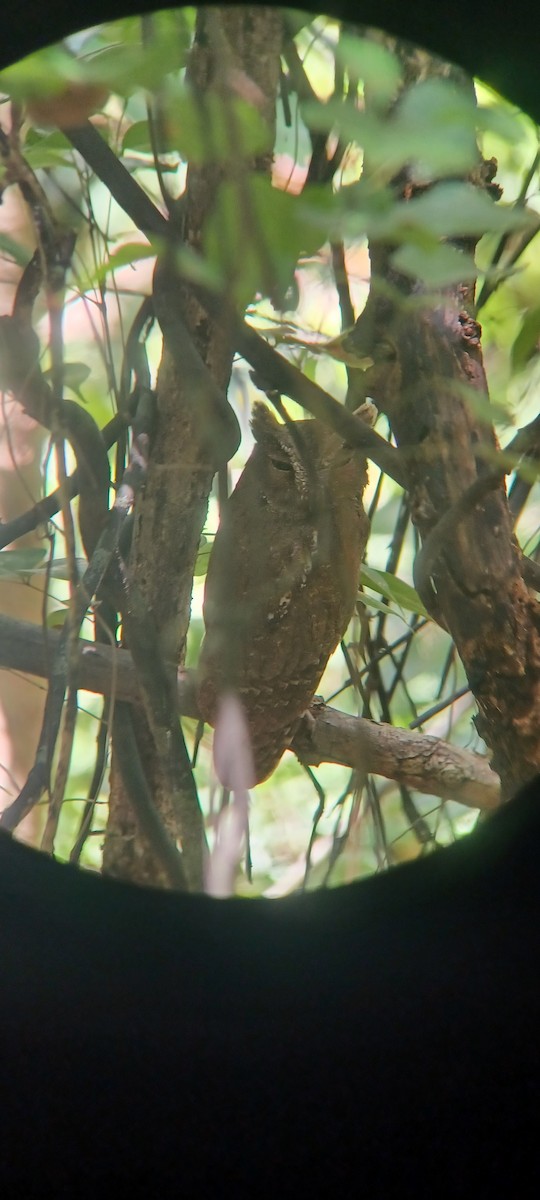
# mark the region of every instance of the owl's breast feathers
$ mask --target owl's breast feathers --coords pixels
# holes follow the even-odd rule
[[[245,506],[251,459],[237,488],[227,503],[211,556],[206,586],[204,612],[206,632],[199,661],[198,703],[202,718],[215,725],[220,697],[233,691],[241,701],[251,742],[255,773],[251,784],[261,782],[275,769],[311,702],[329,658],[346,631],[354,609],[360,565],[370,527],[360,501],[366,478],[366,463],[356,457],[342,468],[321,472],[323,505],[319,515],[306,520],[302,506],[294,508],[295,492],[291,491],[291,510],[279,514],[268,504]]]

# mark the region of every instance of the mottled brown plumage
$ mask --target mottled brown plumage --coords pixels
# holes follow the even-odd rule
[[[360,565],[370,528],[361,503],[367,476],[365,457],[346,446],[341,438],[316,420],[300,421],[292,427],[280,424],[265,405],[255,405],[252,426],[256,444],[232,495],[224,506],[209,563],[204,600],[205,635],[199,663],[198,702],[203,719],[215,725],[220,696],[233,692],[240,698],[250,737],[255,772],[248,785],[262,781],[274,770],[311,701],[328,660],[346,630],[354,609]]]

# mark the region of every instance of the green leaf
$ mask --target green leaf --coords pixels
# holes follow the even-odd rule
[[[205,231],[204,249],[209,262],[220,274],[239,308],[245,308],[257,292],[268,295],[275,290],[280,294],[288,286],[299,256],[313,254],[325,239],[319,226],[306,220],[303,198],[274,188],[267,177],[254,176],[222,184],[218,192],[215,205]]]
[[[500,233],[515,229],[533,227],[540,219],[518,207],[502,206],[494,203],[485,192],[465,182],[440,182],[409,201],[394,201],[388,188],[374,188],[368,179],[363,179],[334,195],[332,205],[320,210],[306,197],[306,219],[323,226],[346,238],[365,236],[392,242],[436,243],[442,237],[482,236],[489,233]]]
[[[198,165],[243,160],[271,149],[272,137],[270,128],[257,109],[239,98],[232,96],[227,99],[212,92],[205,95],[204,101],[183,87],[171,90],[168,99],[169,106],[166,127],[167,145],[178,152],[184,160]]]
[[[421,82],[406,91],[396,107],[388,117],[356,110],[348,103],[332,100],[325,104],[313,101],[305,102],[301,108],[302,117],[309,128],[325,132],[338,131],[343,140],[354,142],[365,151],[367,172],[377,177],[378,183],[384,183],[406,164],[415,162],[427,179],[444,177],[471,171],[477,161],[476,133],[477,111],[472,98],[464,94],[447,80],[434,79]]]
[[[315,132],[330,133],[335,130],[343,140],[352,142],[362,147],[367,155],[375,155],[382,138],[388,148],[390,141],[390,121],[378,118],[374,114],[362,112],[343,102],[336,99],[331,99],[325,103],[315,100],[303,101],[300,106],[301,119],[309,129]]]
[[[401,67],[396,57],[382,45],[364,38],[342,33],[335,51],[335,60],[348,74],[363,81],[370,94],[370,102],[386,105],[396,96],[402,77]]]
[[[64,386],[68,387],[75,392],[79,393],[80,386],[87,380],[91,373],[91,368],[86,364],[78,362],[63,362],[63,380]],[[53,369],[48,369],[43,372],[44,378],[50,382],[53,376]]]
[[[478,113],[473,94],[458,87],[449,80],[434,78],[419,82],[405,91],[397,107],[394,131],[402,139],[407,150],[407,157],[412,157],[424,166],[429,174],[436,177],[467,171],[473,168],[477,160],[476,133],[478,121]]]
[[[113,271],[125,266],[146,258],[152,258],[156,256],[156,248],[153,244],[139,243],[126,243],[114,251],[110,256],[107,266],[107,271],[111,270]]]
[[[24,147],[24,157],[33,170],[61,167],[75,168],[73,148],[62,132],[58,130],[45,133],[40,132],[31,127],[27,131]]]
[[[0,552],[0,575],[5,579],[16,579],[22,575],[32,574],[44,568],[40,565],[49,552],[45,549],[35,548],[28,548],[19,550],[4,550]]]
[[[122,144],[122,155],[129,151],[136,151],[144,153],[151,153],[152,148],[151,143],[149,125],[148,120],[142,120],[133,123],[127,130],[124,136]]]
[[[86,81],[106,86],[113,92],[127,97],[138,89],[158,90],[162,85],[165,77],[180,71],[185,64],[186,58],[185,53],[176,41],[159,39],[147,45],[141,43],[128,45],[122,42],[104,47],[84,61],[84,76]]]
[[[450,382],[445,379],[445,386],[451,394],[458,396],[464,401],[476,419],[490,428],[495,420],[507,425],[511,422],[507,399],[502,400],[492,397],[470,385],[464,384],[457,380]],[[501,450],[497,449],[494,456],[494,462],[498,459]]]
[[[149,156],[153,159],[154,154],[148,121],[142,120],[133,123],[126,132],[122,145],[122,155],[127,156],[137,154]],[[161,171],[176,171],[179,154],[178,148],[172,142],[169,127],[160,132],[159,147],[159,153],[161,160]],[[175,164],[169,164],[164,156],[172,156]]]
[[[399,104],[400,123],[405,127],[411,126],[426,128],[438,126],[443,137],[448,129],[455,129],[458,125],[462,132],[467,131],[474,133],[476,128],[478,111],[472,90],[466,90],[448,79],[434,76],[420,81],[405,90]]]
[[[59,130],[52,130],[47,132],[43,132],[29,126],[26,132],[24,143],[24,152],[26,157],[30,150],[38,146],[47,145],[49,148],[62,151],[64,150],[74,152],[71,144],[63,133]]]
[[[69,580],[71,576],[69,563],[67,558],[55,558],[51,565],[49,573],[51,578]],[[80,575],[82,576],[88,564],[84,558],[76,557],[76,564]],[[41,567],[37,570],[42,572],[47,568]]]
[[[103,283],[111,272],[145,259],[157,257],[163,251],[163,239],[156,237],[151,239],[150,244],[140,242],[124,244],[111,254],[108,260],[100,265],[86,277],[85,284],[87,288]],[[210,289],[219,291],[223,285],[223,278],[218,268],[189,246],[179,246],[174,250],[174,260],[178,275],[189,281],[200,284]],[[169,255],[173,252],[168,250]]]
[[[32,149],[25,156],[26,160],[33,170],[43,170],[59,168],[66,168],[75,170],[76,165],[73,157],[73,153],[69,154],[43,146],[43,147]]]
[[[443,287],[474,279],[479,274],[479,270],[470,255],[466,254],[447,244],[418,245],[410,242],[398,248],[392,256],[391,261],[394,269],[432,287]]]
[[[70,578],[70,570],[67,558],[57,558],[50,564],[47,549],[29,548],[28,549],[11,551],[5,550],[0,552],[0,576],[5,580],[17,580],[21,577],[46,574],[52,578],[67,580]],[[80,574],[84,574],[87,564],[85,558],[76,558],[76,564]]]
[[[521,370],[540,349],[540,305],[527,312],[523,319],[520,330],[513,344],[511,352],[511,360],[513,371]]]
[[[400,220],[396,221],[397,204],[393,199],[390,189],[386,186],[373,186],[372,180],[365,176],[359,181],[333,192],[328,187],[313,185],[297,197],[299,213],[305,229],[309,229],[311,241],[315,243],[317,230],[319,246],[326,240],[350,240],[366,237],[392,239],[392,232],[401,228]]]
[[[511,111],[505,104],[496,103],[491,105],[480,105],[477,110],[478,118],[478,126],[481,130],[493,133],[503,141],[507,141],[510,145],[519,144],[523,136],[523,114]]]
[[[523,458],[521,462],[516,463],[515,468],[516,474],[523,479],[526,483],[534,484],[538,482],[540,474],[540,469],[533,459]],[[503,456],[503,461],[513,459],[514,455]]]
[[[205,538],[205,544],[202,544],[202,537],[201,542],[197,556],[194,569],[194,576],[205,576],[207,572],[209,560],[212,548],[212,543],[208,543]]]
[[[493,202],[485,191],[465,182],[445,182],[436,185],[408,202],[401,202],[395,206],[390,216],[395,227],[394,231],[414,227],[426,229],[435,236],[453,237],[462,236],[481,236],[487,233],[499,233],[540,224],[540,220],[517,207],[502,206]]]
[[[153,36],[149,42],[142,43],[140,20],[136,19],[124,24],[124,28],[114,24],[103,27],[94,41],[94,51],[78,58],[61,44],[38,51],[0,73],[0,91],[20,102],[52,96],[61,92],[69,82],[101,85],[120,95],[129,95],[138,88],[156,89],[162,87],[165,76],[179,72],[185,65],[189,39],[187,23],[175,19],[175,14],[164,12],[153,15]],[[110,42],[117,32],[118,41]]]
[[[147,258],[155,258],[158,252],[158,247],[154,238],[150,244],[145,242],[127,243],[121,246],[112,253],[106,262],[101,263],[87,280],[88,286],[103,283],[109,274],[121,268]]]
[[[223,286],[223,278],[219,269],[200,254],[188,246],[181,246],[175,249],[174,255],[177,273],[184,279],[208,288],[213,291],[221,291]]]
[[[26,246],[22,245],[5,233],[0,233],[0,254],[7,256],[17,263],[20,266],[24,268],[29,262],[32,256],[32,252]]]
[[[14,100],[22,102],[35,98],[41,98],[58,94],[65,89],[66,83],[84,80],[84,68],[68,52],[64,47],[57,45],[34,53],[15,64],[0,72],[0,90]]]
[[[65,624],[68,612],[67,608],[59,608],[52,611],[47,615],[46,622],[47,627],[51,629],[61,629]]]
[[[361,569],[361,581],[363,585],[375,590],[383,596],[405,610],[427,617],[428,614],[415,588],[390,573],[372,568],[364,564]]]
[[[366,592],[359,592],[357,596],[357,601],[365,606],[383,614],[387,616],[391,615],[399,618],[405,620],[404,615],[392,606],[377,600]]]

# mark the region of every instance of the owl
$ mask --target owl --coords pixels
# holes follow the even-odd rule
[[[251,422],[255,445],[234,491],[225,504],[209,561],[203,609],[205,632],[198,666],[198,705],[202,718],[215,726],[221,700],[232,693],[239,701],[250,742],[252,771],[246,787],[261,782],[275,769],[311,702],[329,658],[346,631],[355,606],[360,566],[369,533],[369,523],[361,502],[367,479],[367,465],[363,453],[353,449],[337,434],[315,419],[281,424],[265,404],[256,403]],[[367,404],[358,412],[373,422],[373,405]],[[226,767],[221,773],[224,786],[232,785]]]

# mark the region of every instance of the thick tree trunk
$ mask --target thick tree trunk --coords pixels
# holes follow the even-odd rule
[[[390,247],[371,244],[372,280],[369,301],[357,325],[358,342],[375,360],[355,391],[354,404],[368,394],[388,417],[405,464],[413,520],[425,544],[428,537],[427,561],[418,560],[417,584],[430,613],[453,637],[478,705],[477,729],[493,753],[492,766],[500,774],[503,795],[509,796],[540,769],[540,606],[522,578],[520,553],[514,536],[503,480],[489,482],[498,445],[491,424],[477,415],[488,408],[489,396],[482,355],[480,326],[475,319],[474,286],[465,284],[445,289],[438,301],[421,304],[422,289],[411,280],[396,274],[390,264]],[[408,82],[429,72],[424,53],[400,48]],[[497,164],[480,162],[471,182],[497,196],[500,192],[492,182]],[[410,172],[394,182],[396,198],[411,199],[417,188]],[[481,493],[441,527],[439,523],[473,484]],[[470,88],[460,71],[452,69],[453,81]],[[468,394],[482,401],[471,405]],[[435,62],[434,73],[441,73],[441,66]],[[475,249],[470,240],[462,249]]]

